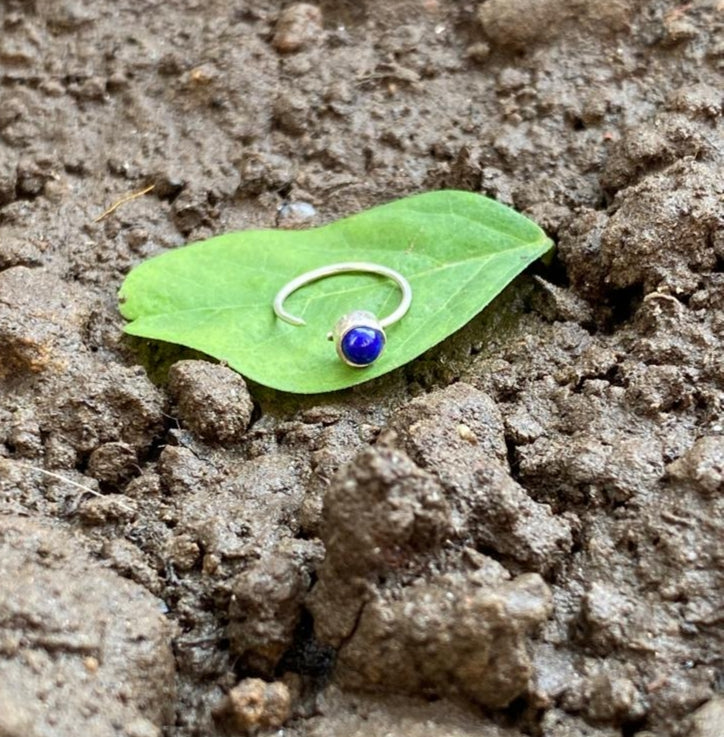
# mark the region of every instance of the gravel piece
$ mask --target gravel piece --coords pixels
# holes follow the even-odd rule
[[[255,735],[261,730],[277,728],[283,725],[290,715],[291,697],[288,687],[282,682],[269,683],[257,678],[247,678],[233,688],[214,712],[220,721],[227,721],[235,730],[245,735]]]

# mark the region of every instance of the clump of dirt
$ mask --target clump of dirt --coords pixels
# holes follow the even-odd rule
[[[684,5],[594,0],[274,2],[175,4],[8,0],[0,8],[0,499],[0,629],[0,732],[12,735],[88,733],[187,737],[284,729],[288,735],[445,735],[702,737],[716,733],[722,720],[722,477],[724,465],[724,202],[721,77],[724,17],[716,0]],[[181,349],[124,339],[115,294],[128,269],[153,254],[232,229],[318,225],[395,197],[438,187],[457,187],[495,197],[537,220],[558,243],[555,262],[524,277],[454,337],[389,376],[335,396],[297,398],[273,393]]]
[[[256,733],[261,730],[268,730],[282,726],[288,720],[290,713],[290,695],[287,687],[280,683],[268,683],[260,679],[250,678],[244,680],[232,689],[216,711],[217,718],[222,722],[227,721],[231,730],[240,733]]]
[[[168,388],[175,405],[175,414],[198,437],[208,442],[232,443],[242,439],[251,421],[253,410],[253,404],[243,379],[228,368],[203,361],[185,360],[172,364],[168,374]]]
[[[147,592],[94,563],[73,537],[41,522],[8,515],[0,519],[0,598],[2,654],[0,662],[3,678],[0,729],[7,735],[34,734],[73,735],[80,730],[99,735],[115,735],[121,723],[129,735],[161,735],[160,727],[174,719],[175,667],[170,644],[173,628],[164,616],[162,603]]]
[[[523,51],[534,45],[549,42],[564,32],[586,36],[597,35],[614,35],[628,28],[635,5],[629,0],[615,0],[609,3],[598,0],[575,0],[566,4],[553,0],[534,2],[527,0],[489,0],[479,5],[478,16],[485,35],[497,46]]]

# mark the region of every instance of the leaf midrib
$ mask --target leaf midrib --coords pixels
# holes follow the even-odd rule
[[[508,249],[502,252],[486,255],[481,255],[445,264],[444,263],[421,272],[416,272],[409,276],[408,280],[422,278],[473,263],[481,262],[481,267],[487,262],[501,255],[508,255],[512,252],[531,249],[544,243],[548,239],[544,237],[538,241],[525,243],[523,245]],[[257,303],[222,305],[212,306],[208,305],[183,309],[173,309],[161,312],[155,312],[144,317],[162,317],[174,314],[189,314],[207,311],[221,312],[243,308],[252,308],[266,306],[268,301],[264,300]],[[351,294],[356,291],[368,290],[371,286],[357,287],[336,292],[326,292],[322,295],[309,297],[310,300],[328,299],[333,296],[341,294]],[[454,296],[462,290],[462,288],[455,291],[444,304],[447,305]]]

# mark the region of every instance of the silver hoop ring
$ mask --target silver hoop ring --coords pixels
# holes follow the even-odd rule
[[[400,320],[408,312],[412,299],[412,290],[408,281],[398,272],[386,266],[367,262],[345,262],[322,267],[302,274],[285,285],[276,295],[273,302],[273,309],[277,317],[291,325],[302,326],[306,324],[304,320],[291,314],[284,309],[284,302],[291,294],[303,286],[326,277],[349,272],[360,272],[377,274],[393,280],[400,289],[402,297],[399,306],[387,317],[379,319],[369,311],[355,311],[342,316],[337,322],[333,330],[326,335],[329,340],[334,340],[338,356],[348,365],[357,368],[369,366],[379,358],[386,344],[385,328]]]

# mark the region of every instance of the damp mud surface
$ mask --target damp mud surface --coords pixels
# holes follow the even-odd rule
[[[270,734],[292,737],[718,737],[724,733],[724,161],[723,133],[724,7],[718,0],[682,4],[660,0],[374,0],[304,3],[3,0],[0,4],[0,736],[181,737]],[[513,206],[539,223],[558,245],[552,265],[537,264],[460,332],[412,363],[369,384],[327,396],[295,397],[252,385],[226,367],[176,347],[123,338],[116,294],[126,272],[151,255],[233,229],[315,226],[404,195],[439,188],[474,190]]]

